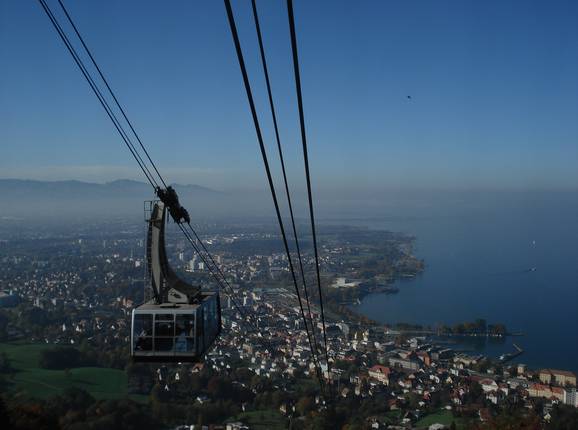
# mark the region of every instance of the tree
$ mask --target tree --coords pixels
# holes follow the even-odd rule
[[[453,329],[453,332],[457,334],[462,334],[466,332],[466,328],[464,324],[460,323],[460,324],[455,325]]]
[[[21,403],[12,408],[10,416],[10,420],[12,425],[12,430],[26,430],[31,429],[46,430],[58,428],[56,417],[47,410],[42,403],[36,402],[28,402],[26,403]]]
[[[275,408],[279,408],[279,407],[282,403],[284,400],[284,396],[282,391],[280,389],[279,391],[275,391],[272,395],[272,399],[271,397],[272,402],[272,406]]]
[[[416,393],[413,392],[409,393],[408,399],[409,405],[411,409],[418,409],[419,406],[419,402],[423,399]]]
[[[151,401],[158,406],[158,404],[165,403],[163,402],[169,401],[169,398],[166,391],[158,383],[153,386],[153,387],[150,394]]]
[[[231,388],[230,384],[222,378],[218,376],[213,376],[209,381],[207,385],[207,389],[208,393],[216,399],[229,398],[235,393]]]
[[[81,354],[77,349],[70,347],[59,347],[42,351],[39,362],[40,367],[47,369],[58,370],[62,370],[69,368],[78,367],[81,363]]]
[[[87,408],[96,401],[87,391],[77,387],[70,387],[65,389],[61,397],[69,409],[83,410]]]
[[[254,375],[251,380],[250,384],[251,388],[257,388],[261,383],[261,377],[257,376],[259,375]]]
[[[14,371],[10,363],[10,361],[6,353],[2,352],[1,354],[0,352],[0,373],[10,373]]]
[[[480,384],[479,383],[474,381],[470,386],[469,396],[472,402],[473,401],[477,401],[481,398],[483,398],[483,390]]]
[[[3,398],[1,396],[0,398],[0,428],[7,429],[11,428],[11,424],[9,415]]]
[[[507,331],[505,325],[503,324],[495,324],[493,327],[493,333],[496,334],[501,335],[505,335]]]
[[[304,397],[300,398],[296,405],[296,408],[297,412],[304,416],[312,410],[314,405],[313,399],[310,397]]]
[[[552,417],[549,428],[553,430],[570,429],[574,429],[578,428],[578,409],[570,406],[564,405],[556,405],[553,409],[551,413]]]
[[[20,320],[24,326],[35,326],[40,327],[48,325],[50,320],[47,311],[44,310],[37,307],[31,307],[23,310],[20,315]]]
[[[8,324],[10,320],[8,316],[4,313],[5,312],[0,310],[0,338],[2,338],[6,335],[6,331]]]

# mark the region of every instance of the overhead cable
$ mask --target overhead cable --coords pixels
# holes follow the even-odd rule
[[[229,297],[230,297],[236,309],[241,315],[252,327],[255,332],[260,334],[263,339],[268,343],[258,327],[247,315],[242,309],[235,299],[235,293],[233,288],[226,280],[223,275],[226,285],[221,281],[217,274],[196,244],[190,233],[187,232],[183,225],[179,223],[178,226],[197,254],[201,259],[219,286],[219,290],[221,290]],[[214,261],[211,255],[206,251],[213,261]],[[229,290],[226,290],[228,286]],[[273,351],[273,348],[269,348]]]
[[[265,169],[275,209],[276,214],[289,264],[291,274],[295,288],[302,318],[304,323],[310,348],[312,352],[314,364],[317,371],[320,383],[322,386],[322,380],[319,374],[319,366],[316,352],[313,347],[311,335],[304,310],[292,260],[278,202],[265,148],[260,126],[255,106],[251,88],[237,31],[230,0],[224,0],[230,27],[245,88],[249,104]]]
[[[62,1],[58,0],[58,1],[68,20],[90,58],[92,62],[106,86],[108,90],[122,114],[141,147],[165,188],[168,187],[158,170],[156,166],[135,130],[132,124],[118,100],[115,94],[94,58],[91,52],[77,28]]]
[[[45,0],[38,0],[57,33],[62,40],[94,93],[105,110],[107,114],[148,181],[155,191],[159,188],[158,182],[142,158],[125,130],[83,61]],[[163,185],[167,186],[163,178],[139,137],[97,63],[64,5],[60,0],[58,0],[66,16],[100,76],[140,145]],[[223,290],[232,300],[235,306],[242,316],[245,319],[251,324],[256,331],[260,332],[253,322],[251,321],[236,303],[234,290],[229,285],[230,291],[225,288]],[[189,241],[199,256],[203,259],[205,258],[184,229],[181,229],[186,239]],[[199,241],[221,274],[224,275],[208,251],[199,239]],[[222,286],[218,276],[213,270],[209,270],[218,283]],[[209,267],[209,262],[204,263]]]
[[[137,163],[145,175],[149,183],[155,188],[159,185],[158,184],[129,138],[128,135],[116,117],[115,113],[110,107],[106,99],[98,87],[72,44],[45,0],[38,0],[51,22],[54,28],[69,52],[101,104],[129,150]]]
[[[315,351],[318,351],[317,339],[315,333],[315,327],[312,315],[310,302],[302,259],[302,257],[299,240],[296,229],[295,221],[290,191],[289,189],[282,147],[279,133],[277,120],[268,70],[264,48],[260,26],[256,4],[256,0],[252,0],[252,6],[254,19],[258,40],[262,65],[263,67],[274,128],[279,158],[281,166],[288,206],[298,259],[299,267],[301,274],[303,286],[312,333]]]
[[[301,83],[300,78],[297,45],[295,27],[294,21],[293,4],[292,0],[287,0],[288,14],[293,60],[295,79],[298,106],[301,136],[306,177],[309,210],[313,240],[317,281],[318,287],[320,305],[325,351],[325,356],[328,375],[330,375],[330,366],[328,354],[328,348],[322,291],[321,284],[319,258],[316,233],[314,213],[311,184],[306,134],[305,127]]]

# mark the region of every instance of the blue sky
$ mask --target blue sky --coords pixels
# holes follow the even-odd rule
[[[443,188],[578,188],[578,3],[574,1],[312,1],[294,0],[313,181],[318,189]],[[157,164],[169,182],[194,183],[220,189],[267,187],[261,160],[222,1],[217,1],[67,0],[66,5]],[[36,1],[2,0],[0,6],[0,177],[102,181],[124,178],[143,179],[117,134]],[[303,173],[285,1],[259,0],[258,4],[285,150],[294,187],[302,187]],[[249,1],[237,0],[232,3],[274,168],[279,172]],[[57,11],[56,0],[48,3]]]

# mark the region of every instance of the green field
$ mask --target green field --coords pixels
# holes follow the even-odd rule
[[[12,366],[16,371],[7,378],[9,383],[8,389],[13,392],[21,393],[27,396],[38,398],[47,398],[61,393],[64,389],[74,386],[85,390],[98,399],[113,399],[127,397],[127,377],[124,371],[115,369],[91,367],[72,368],[67,372],[63,370],[51,370],[39,368],[38,362],[42,351],[54,347],[54,345],[40,344],[0,343],[0,352],[6,353]],[[144,400],[146,396],[129,396],[135,400]]]
[[[282,413],[272,410],[265,410],[263,411],[255,411],[242,413],[231,419],[227,422],[237,421],[241,421],[246,424],[252,429],[259,430],[283,430],[287,428],[287,424],[285,418],[280,414]]]
[[[433,424],[439,423],[445,425],[449,427],[454,421],[457,429],[463,429],[467,428],[464,423],[463,419],[454,417],[451,411],[446,410],[442,410],[436,413],[428,415],[423,418],[416,423],[416,428],[426,428]]]
[[[388,411],[384,416],[385,419],[388,424],[396,424],[400,421],[403,414],[400,410],[391,410],[393,411]]]

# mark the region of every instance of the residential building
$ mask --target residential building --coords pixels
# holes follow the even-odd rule
[[[403,368],[401,369],[416,371],[420,369],[422,363],[418,360],[412,359],[406,359],[399,357],[389,357],[389,365],[394,368]]]
[[[548,399],[554,398],[564,403],[565,393],[563,388],[557,387],[551,387],[547,385],[535,383],[528,388],[528,392],[530,397],[540,397]]]
[[[539,373],[539,378],[542,383],[547,384],[556,384],[561,386],[565,386],[567,385],[576,387],[576,375],[573,373],[568,371],[552,369],[542,369]]]
[[[392,370],[388,367],[380,365],[375,365],[368,370],[369,376],[374,379],[378,380],[380,382],[385,385],[389,385],[389,376]]]
[[[571,388],[566,388],[564,391],[564,404],[571,406],[578,407],[578,399],[577,392],[575,387]]]

